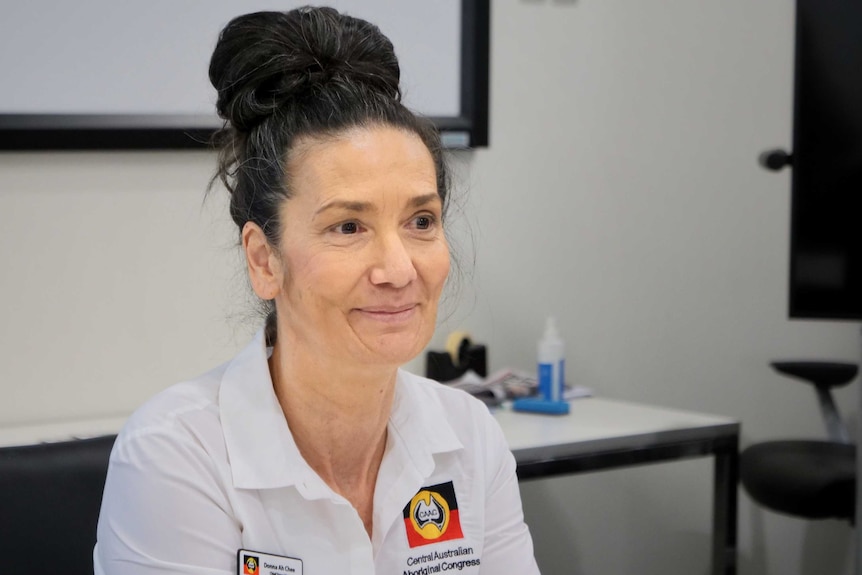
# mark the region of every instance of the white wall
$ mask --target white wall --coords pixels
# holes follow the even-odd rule
[[[477,260],[457,305],[434,339],[440,347],[450,329],[464,328],[490,347],[492,367],[531,367],[545,314],[555,313],[569,347],[569,376],[602,395],[734,416],[742,420],[743,443],[769,438],[823,434],[812,391],[773,374],[766,365],[773,358],[811,357],[858,360],[858,326],[849,323],[790,321],[785,317],[790,178],[758,169],[755,156],[764,148],[790,144],[793,3],[789,0],[658,0],[650,3],[615,0],[501,0],[493,3],[491,148],[457,156],[465,215],[452,223],[470,269],[471,235]],[[226,358],[245,341],[254,326],[219,189],[205,204],[202,197],[215,160],[206,152],[150,153],[1,154],[0,163],[0,293],[3,303],[0,426],[127,412],[157,390]],[[708,573],[712,466],[708,460],[691,461],[526,483],[521,490],[543,572],[606,575]],[[806,523],[760,510],[740,495],[740,574],[849,573],[853,531],[839,522]],[[859,390],[854,385],[837,393],[840,406],[855,418]]]

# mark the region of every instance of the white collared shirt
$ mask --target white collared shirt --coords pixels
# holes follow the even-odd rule
[[[118,437],[111,456],[94,553],[95,575],[230,575],[243,572],[236,562],[239,548],[301,560],[302,575],[369,574],[424,575],[451,571],[461,574],[538,574],[529,531],[524,523],[514,461],[499,427],[483,403],[462,392],[399,370],[384,456],[378,474],[373,503],[373,533],[370,539],[355,508],[320,479],[300,455],[272,387],[263,335],[260,331],[251,343],[230,362],[194,380],[174,386],[154,397],[132,416]]]

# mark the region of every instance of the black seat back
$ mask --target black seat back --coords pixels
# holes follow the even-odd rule
[[[0,573],[21,573],[31,571],[35,565],[38,572],[55,572],[67,575],[93,575],[92,551],[96,540],[96,529],[110,453],[116,436],[106,436],[98,438],[4,448],[0,448]]]

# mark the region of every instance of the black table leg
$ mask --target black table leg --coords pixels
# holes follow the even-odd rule
[[[732,575],[736,574],[738,465],[738,436],[716,449],[715,454],[713,527],[712,562],[712,575]]]

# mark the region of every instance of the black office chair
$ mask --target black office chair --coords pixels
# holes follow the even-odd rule
[[[115,437],[106,436],[98,438],[6,448],[0,448],[0,573],[53,572],[69,575],[93,575],[92,553],[96,538],[96,528],[110,453]]]
[[[751,445],[742,452],[740,459],[740,479],[748,494],[759,504],[774,511],[810,519],[839,518],[854,522],[856,470],[856,447],[850,444],[849,437],[832,397],[830,389],[848,384],[858,374],[858,365],[830,362],[772,362],[772,366],[781,373],[814,385],[830,441],[806,440],[768,441]]]

